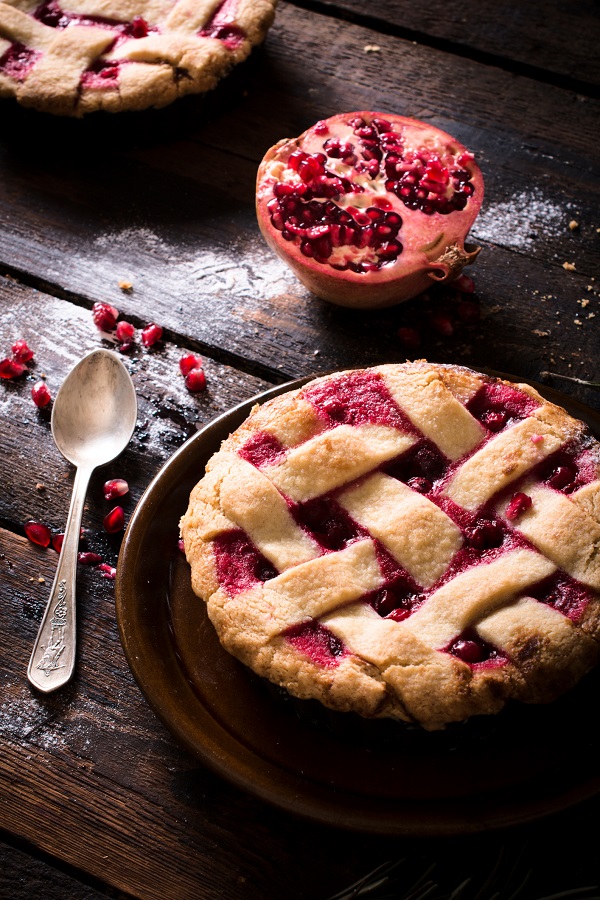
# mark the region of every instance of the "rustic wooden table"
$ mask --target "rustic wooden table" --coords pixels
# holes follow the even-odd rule
[[[41,696],[27,686],[26,666],[56,565],[57,555],[26,540],[23,524],[31,518],[63,531],[74,472],[52,445],[49,411],[35,409],[29,389],[42,373],[54,394],[72,364],[85,352],[104,343],[89,313],[94,301],[109,301],[138,328],[153,320],[164,328],[163,343],[149,352],[138,346],[127,359],[139,401],[138,426],[126,454],[92,478],[84,519],[89,547],[115,565],[120,538],[104,534],[102,484],[107,477],[126,477],[131,489],[124,506],[128,518],[147,485],[176,448],[213,417],[265,388],[308,373],[407,358],[398,328],[417,327],[422,345],[407,355],[489,368],[540,381],[545,370],[581,379],[598,379],[599,154],[600,26],[590,2],[464,3],[459,7],[439,3],[296,0],[282,3],[265,45],[206,98],[188,98],[164,110],[76,121],[54,119],[3,102],[0,136],[0,357],[21,337],[36,351],[31,375],[0,384],[0,624],[4,649],[0,661],[0,896],[186,898],[325,899],[387,860],[405,859],[404,890],[431,865],[442,897],[471,875],[477,886],[500,858],[500,897],[510,896],[503,878],[531,876],[522,896],[534,898],[600,883],[593,827],[599,811],[595,797],[553,816],[500,831],[440,839],[385,838],[309,822],[269,805],[216,776],[179,745],[150,709],[128,668],[115,622],[114,583],[82,565],[79,575],[79,657],[75,681],[55,695]],[[254,184],[258,162],[268,146],[335,112],[371,108],[422,118],[448,130],[477,154],[486,179],[486,201],[472,234],[484,247],[474,271],[481,313],[479,321],[461,320],[450,297],[418,299],[391,310],[369,314],[334,308],[310,296],[263,244],[254,219]],[[201,353],[209,385],[202,394],[188,394],[176,372],[184,351]],[[596,409],[598,394],[574,382],[552,380],[553,385]],[[129,293],[119,290],[119,280],[133,282]]]

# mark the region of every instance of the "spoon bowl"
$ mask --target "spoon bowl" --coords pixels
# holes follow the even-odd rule
[[[93,468],[111,461],[127,446],[134,430],[137,413],[137,404],[135,392],[131,379],[120,359],[111,350],[98,349],[88,354],[70,371],[60,388],[55,400],[51,421],[52,433],[57,447],[63,456],[76,466],[89,466]]]
[[[137,401],[134,387],[128,372],[119,357],[113,351],[98,349],[88,354],[72,368],[60,388],[54,402],[51,421],[52,433],[57,447],[63,456],[77,467],[69,512],[56,574],[28,667],[28,678],[32,685],[46,693],[57,689],[69,681],[74,671],[76,638],[76,577],[77,555],[82,514],[89,479],[94,469],[112,460],[123,451],[131,439],[137,418]]]

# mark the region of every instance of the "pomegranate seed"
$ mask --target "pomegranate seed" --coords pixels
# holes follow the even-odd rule
[[[13,359],[21,363],[25,363],[33,359],[34,353],[28,346],[25,340],[19,338],[12,346]]]
[[[495,522],[491,521],[483,521],[466,530],[466,535],[470,546],[479,550],[489,549],[498,547],[503,543],[504,535],[501,526]]]
[[[135,331],[134,326],[130,323],[126,321],[120,321],[116,327],[116,336],[118,340],[124,343],[133,341]]]
[[[98,554],[90,551],[78,553],[78,560],[81,564],[85,565],[92,566],[96,565],[102,562],[102,557]]]
[[[520,515],[532,506],[532,498],[524,493],[522,492],[516,492],[513,496],[506,509],[505,514],[507,519],[514,520]]]
[[[25,365],[14,359],[6,358],[0,361],[0,377],[7,379],[11,379],[16,378],[23,374],[28,369]]]
[[[154,323],[151,323],[144,328],[141,333],[142,341],[145,347],[149,348],[155,345],[159,341],[161,340],[163,333],[162,327]]]
[[[491,432],[499,432],[505,425],[508,420],[507,412],[502,412],[488,411],[482,418],[482,422]]]
[[[101,573],[102,577],[111,580],[115,580],[116,576],[116,568],[106,563],[102,563],[97,567]]]
[[[107,303],[101,302],[95,302],[92,308],[92,314],[93,320],[97,328],[102,331],[110,332],[115,329],[117,321],[120,312],[113,306]]]
[[[405,348],[409,350],[416,350],[420,347],[421,341],[421,336],[419,330],[412,327],[404,326],[397,329],[397,334]]]
[[[51,394],[45,382],[43,381],[39,381],[31,388],[31,395],[35,405],[39,408],[45,408],[52,400]]]
[[[116,533],[122,530],[124,526],[124,512],[122,506],[116,506],[104,517],[103,524],[106,531],[111,534]]]
[[[104,496],[105,500],[109,501],[125,495],[129,492],[129,486],[126,480],[122,479],[112,479],[105,482],[103,488]]]
[[[133,341],[125,341],[119,345],[118,349],[120,353],[126,354],[130,353],[133,349],[134,345]]]
[[[454,333],[454,325],[450,316],[445,312],[438,310],[433,313],[431,317],[431,323],[434,330],[444,337],[451,337]]]
[[[314,129],[315,133],[319,135],[324,135],[329,133],[329,127],[326,121],[322,120],[315,124]]]
[[[37,521],[29,520],[24,527],[25,533],[30,542],[45,548],[49,546],[51,542],[51,533],[49,527],[46,525]]]
[[[543,442],[544,440],[544,435],[536,434],[532,434],[530,440],[535,444],[539,444]]]
[[[135,16],[131,22],[130,30],[132,37],[137,39],[148,36],[148,25],[144,18],[140,16]]]
[[[52,536],[51,544],[53,549],[58,553],[61,553],[62,547],[64,540],[64,533],[59,533]]]
[[[458,315],[461,320],[466,323],[469,324],[479,321],[481,317],[481,312],[479,304],[469,300],[461,300],[458,304],[457,309]]]
[[[178,542],[178,548],[181,553],[185,553],[185,547],[183,539],[179,539]]]
[[[570,485],[576,479],[576,472],[571,466],[559,466],[548,480],[548,485],[556,490],[561,490]]]
[[[179,362],[179,367],[182,375],[187,376],[190,371],[195,368],[202,368],[202,358],[190,353],[182,356]]]
[[[451,652],[460,659],[466,663],[473,664],[482,661],[485,655],[482,648],[477,642],[470,640],[458,640],[452,647]]]
[[[194,392],[199,392],[204,390],[206,386],[206,377],[203,368],[193,368],[188,373],[185,379],[185,384],[189,391]]]
[[[417,492],[422,493],[428,493],[432,488],[432,483],[427,479],[419,476],[408,479],[407,485]]]
[[[452,282],[452,287],[463,293],[473,293],[475,289],[475,284],[472,278],[465,274],[461,274],[459,277]]]

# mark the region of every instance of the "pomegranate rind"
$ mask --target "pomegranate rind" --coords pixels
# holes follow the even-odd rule
[[[318,297],[338,305],[353,308],[382,308],[392,306],[415,297],[436,282],[446,282],[457,278],[465,267],[474,261],[481,249],[464,241],[480,209],[484,194],[483,177],[478,165],[464,146],[447,133],[421,121],[391,114],[362,111],[336,115],[313,126],[297,138],[281,140],[267,151],[258,169],[256,195],[257,218],[260,230],[268,246],[289,265],[303,284]],[[362,178],[363,193],[349,195],[364,209],[371,202],[388,202],[388,209],[400,215],[402,222],[396,239],[403,249],[393,261],[381,263],[373,271],[363,272],[334,268],[327,262],[307,257],[300,249],[301,239],[286,240],[274,223],[268,205],[275,197],[274,188],[280,178],[289,177],[288,160],[293,153],[323,154],[323,144],[330,139],[359,143],[349,122],[359,119],[369,125],[374,119],[387,121],[402,139],[403,146],[411,151],[421,149],[444,158],[460,160],[474,190],[463,208],[444,214],[439,213],[428,215],[419,209],[409,209],[397,195]],[[334,159],[345,178],[354,181],[356,173],[351,166],[342,167]],[[385,179],[382,162],[380,182]]]

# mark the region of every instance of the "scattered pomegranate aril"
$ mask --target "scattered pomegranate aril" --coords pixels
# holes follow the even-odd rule
[[[102,557],[98,554],[90,551],[78,552],[78,560],[80,564],[91,566],[99,565],[102,561]]]
[[[0,377],[7,379],[17,378],[27,371],[27,367],[23,364],[15,359],[5,358],[0,361]]]
[[[162,327],[154,323],[150,323],[142,329],[141,336],[142,342],[147,349],[153,346],[162,339],[163,332]]]
[[[430,322],[433,329],[439,334],[445,337],[451,337],[455,331],[454,323],[450,315],[446,311],[438,310],[433,312],[430,318]]]
[[[180,371],[183,376],[187,376],[190,371],[195,368],[202,368],[203,362],[200,357],[190,353],[180,357],[179,364]]]
[[[203,368],[192,368],[185,377],[185,383],[188,390],[192,392],[199,392],[204,390],[206,386],[206,377]]]
[[[48,526],[35,520],[29,520],[24,526],[25,534],[29,541],[39,546],[46,548],[51,544],[51,533]]]
[[[103,518],[103,524],[106,532],[110,534],[120,532],[124,527],[124,509],[120,506],[116,506]]]
[[[268,151],[259,168],[257,184],[257,211],[259,226],[266,241],[294,270],[302,282],[318,296],[342,306],[372,308],[390,306],[420,294],[433,281],[456,281],[463,267],[474,260],[480,248],[465,245],[465,238],[482,204],[483,177],[471,154],[453,138],[428,124],[399,116],[361,112],[340,114],[319,122],[296,139],[281,141]],[[472,292],[470,278],[458,283],[458,291]]]
[[[179,539],[178,542],[178,548],[179,552],[184,553],[185,553],[185,545],[183,539]]]
[[[403,326],[397,329],[397,334],[406,350],[418,350],[421,344],[421,336],[419,331],[415,328],[406,326]]]
[[[116,576],[116,568],[106,563],[101,563],[98,565],[98,569],[100,572],[102,577],[111,580],[115,580]]]
[[[510,520],[516,520],[518,517],[532,506],[532,498],[523,492],[517,492],[512,497],[505,511],[506,518]]]
[[[92,308],[92,314],[93,320],[97,328],[102,331],[109,332],[114,331],[117,323],[119,312],[114,306],[104,302],[95,302]]]
[[[52,536],[51,543],[52,548],[58,553],[61,552],[65,536],[64,533],[59,533]]]
[[[134,325],[124,320],[117,323],[116,330],[116,338],[123,343],[130,343],[134,340],[135,330]]]
[[[35,405],[39,408],[43,408],[52,402],[52,397],[49,389],[44,381],[40,380],[31,389],[31,395]]]
[[[125,495],[129,492],[129,486],[127,481],[123,479],[112,479],[105,482],[103,488],[104,496],[105,500],[109,501]]]
[[[457,306],[457,312],[460,319],[467,324],[471,324],[479,321],[481,317],[481,309],[478,303],[474,302],[471,300],[460,300]]]
[[[469,294],[475,292],[475,283],[471,277],[463,273],[456,279],[452,283],[452,287],[456,288],[460,292]]]
[[[24,339],[19,339],[13,344],[11,349],[12,351],[13,359],[21,363],[27,363],[34,357],[34,353],[28,346]]]

